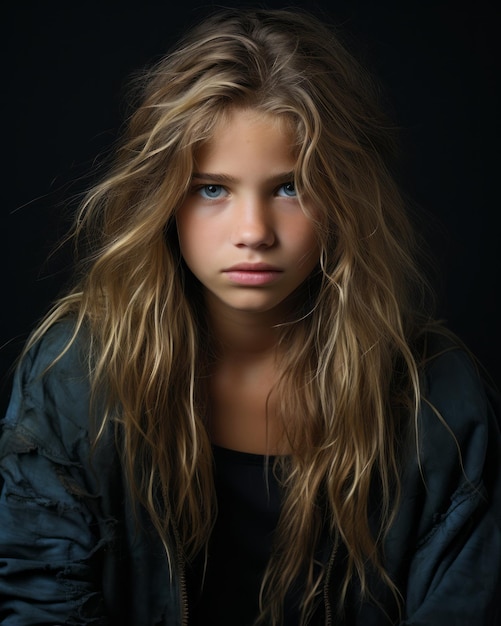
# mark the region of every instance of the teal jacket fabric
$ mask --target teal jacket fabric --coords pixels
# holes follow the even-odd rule
[[[135,515],[124,481],[124,474],[112,432],[106,433],[95,450],[90,447],[89,385],[83,337],[49,371],[45,370],[67,341],[72,327],[62,322],[51,329],[22,361],[15,377],[9,408],[3,421],[0,442],[0,622],[6,626],[46,624],[145,626],[178,626],[188,623],[181,558],[175,559],[170,570],[164,547],[141,509]],[[369,586],[377,601],[359,601],[355,582],[349,590],[342,616],[337,609],[338,588],[343,575],[343,547],[338,548],[328,568],[321,624],[364,626],[395,624],[411,626],[493,626],[501,623],[501,446],[499,400],[483,382],[469,357],[458,347],[438,343],[422,377],[426,396],[419,419],[419,453],[411,431],[402,444],[402,490],[398,514],[385,541],[385,566],[404,598],[400,615],[392,596],[376,576],[369,576]],[[371,514],[377,520],[379,499],[375,486]],[[323,554],[329,563],[332,547],[326,539]],[[177,554],[174,538],[171,553]]]

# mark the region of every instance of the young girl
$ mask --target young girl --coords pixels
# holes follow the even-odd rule
[[[107,175],[86,195],[76,221],[75,239],[86,249],[72,289],[60,299],[33,334],[20,361],[0,444],[3,484],[0,513],[0,614],[3,624],[232,625],[481,625],[498,623],[501,553],[500,434],[489,392],[468,355],[430,315],[424,282],[417,267],[415,238],[389,168],[392,144],[371,82],[334,35],[316,19],[298,11],[223,11],[204,21],[145,76],[139,102]]]

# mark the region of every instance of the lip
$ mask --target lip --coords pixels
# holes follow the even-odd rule
[[[241,271],[258,272],[263,271],[267,271],[282,272],[281,268],[269,264],[263,263],[254,263],[246,262],[237,264],[223,270],[223,272]]]
[[[283,270],[273,265],[262,263],[240,263],[223,270],[223,274],[227,277],[229,281],[235,284],[253,286],[265,285],[273,282],[278,279]]]

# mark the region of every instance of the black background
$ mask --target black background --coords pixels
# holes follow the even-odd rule
[[[401,129],[401,171],[403,188],[422,208],[422,225],[440,269],[434,279],[442,315],[482,361],[496,381],[500,382],[499,279],[499,111],[498,19],[494,2],[391,2],[334,0],[321,2],[270,2],[260,5],[275,8],[298,6],[313,10],[344,29],[350,47],[380,80],[391,104],[393,119]],[[123,99],[130,74],[164,53],[188,25],[198,20],[213,3],[183,1],[180,5],[171,2],[115,3],[70,2],[60,3],[40,2],[12,4],[3,16],[7,53],[4,57],[3,176],[4,193],[1,216],[2,252],[5,256],[0,345],[2,413],[8,395],[11,378],[10,368],[26,337],[68,278],[69,250],[53,251],[69,225],[74,197],[87,186],[92,165],[111,148],[124,114]],[[238,2],[223,2],[223,6],[244,6]]]

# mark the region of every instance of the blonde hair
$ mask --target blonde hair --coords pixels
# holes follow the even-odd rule
[[[31,341],[35,341],[54,321],[70,314],[77,316],[76,335],[84,324],[91,336],[91,374],[95,392],[106,390],[107,401],[101,418],[101,429],[113,420],[119,432],[128,479],[137,500],[146,507],[171,559],[168,536],[178,536],[178,546],[189,560],[206,546],[216,515],[211,446],[204,424],[209,405],[203,380],[208,366],[206,323],[196,284],[182,263],[174,226],[175,214],[190,186],[194,150],[210,137],[215,126],[232,107],[246,107],[286,118],[295,130],[298,154],[295,181],[300,196],[313,206],[321,251],[319,271],[304,283],[300,308],[282,326],[281,345],[286,346],[275,397],[291,454],[280,461],[284,500],[273,552],[262,586],[261,622],[280,624],[284,597],[296,578],[306,573],[303,621],[309,618],[326,572],[316,573],[313,556],[324,526],[347,547],[347,564],[340,604],[352,580],[358,579],[363,593],[368,594],[366,568],[375,568],[397,596],[398,592],[386,573],[381,547],[399,496],[397,431],[402,414],[417,415],[420,391],[414,344],[422,324],[419,314],[426,285],[416,266],[414,234],[387,162],[394,146],[387,124],[379,109],[377,88],[332,31],[311,16],[298,11],[226,10],[208,18],[144,75],[137,105],[108,174],[89,191],[81,206],[74,233],[77,242],[88,247],[77,285],[57,303]],[[384,495],[379,529],[375,537],[368,522],[369,490],[376,478]]]

